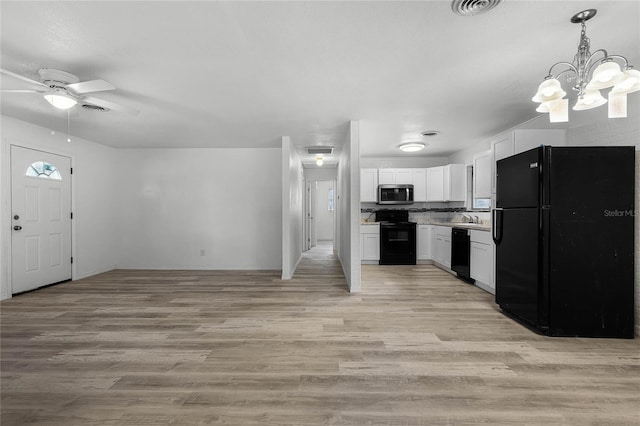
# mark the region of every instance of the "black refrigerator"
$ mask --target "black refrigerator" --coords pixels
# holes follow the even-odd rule
[[[634,203],[635,147],[540,147],[497,161],[496,207],[493,213],[493,238],[496,245],[496,302],[507,315],[544,334],[554,336],[634,338]]]

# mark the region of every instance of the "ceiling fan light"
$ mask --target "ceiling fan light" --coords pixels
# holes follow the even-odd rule
[[[589,90],[597,90],[611,87],[615,85],[623,79],[624,75],[621,70],[619,65],[615,62],[611,61],[607,61],[600,64],[594,71],[591,80],[586,87]]]
[[[399,149],[404,152],[416,152],[420,151],[426,147],[426,144],[421,142],[407,142],[409,143],[404,143],[398,146]]]
[[[598,107],[602,105],[608,101],[600,94],[599,90],[585,90],[584,94],[579,97],[573,109],[577,111],[586,110]]]
[[[535,95],[531,101],[540,103],[545,102],[556,100],[563,98],[567,94],[563,90],[560,83],[557,79],[553,78],[548,78],[543,81],[539,86],[537,91]]]
[[[48,102],[56,108],[64,110],[68,109],[76,105],[77,101],[71,97],[65,94],[54,91],[46,94],[45,93],[44,97]]]
[[[614,86],[610,93],[615,94],[628,94],[640,90],[640,71],[633,69],[628,69],[623,72],[623,79]]]

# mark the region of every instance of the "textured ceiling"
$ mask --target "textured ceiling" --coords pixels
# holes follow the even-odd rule
[[[398,143],[422,139],[420,132],[435,128],[443,133],[426,141],[431,145],[418,155],[444,156],[538,115],[530,98],[552,63],[574,58],[581,27],[568,21],[574,13],[587,8],[598,8],[598,15],[587,24],[593,50],[600,48],[626,56],[640,67],[640,9],[638,1],[525,1],[509,0],[482,16],[462,17],[451,13],[450,1],[242,2],[94,1],[72,2],[1,2],[1,67],[37,80],[39,67],[66,70],[85,80],[101,78],[115,85],[118,90],[94,95],[139,109],[141,114],[132,116],[114,111],[103,113],[82,110],[70,118],[72,134],[114,147],[158,148],[181,147],[280,147],[280,136],[290,136],[295,145],[341,145],[347,132],[349,119],[362,121],[361,156],[398,156]],[[38,94],[5,94],[0,102],[3,114],[65,132],[66,114],[54,111]],[[3,75],[2,88],[29,88],[28,84]]]

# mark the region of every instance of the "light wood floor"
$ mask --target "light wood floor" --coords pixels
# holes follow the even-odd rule
[[[640,425],[640,340],[573,339],[540,337],[499,313],[490,294],[457,280],[433,266],[363,266],[363,293],[349,295],[338,262],[324,249],[309,254],[301,263],[293,281],[281,282],[277,272],[117,271],[32,292],[1,303],[1,425],[194,425],[217,424],[252,425],[473,425]]]

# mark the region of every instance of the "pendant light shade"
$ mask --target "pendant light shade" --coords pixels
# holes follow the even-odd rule
[[[542,102],[536,109],[537,112],[544,113],[549,113],[550,111],[550,102]]]
[[[640,71],[633,69],[628,69],[623,72],[624,78],[618,83],[614,86],[610,93],[615,94],[627,94],[635,92],[640,90]]]
[[[608,88],[613,86],[622,80],[624,76],[618,64],[612,61],[608,61],[600,64],[594,71],[591,81],[587,84],[586,89],[591,90],[598,90]]]
[[[600,94],[599,90],[585,90],[583,95],[579,96],[578,100],[574,106],[572,110],[578,111],[591,109],[602,105],[608,101]]]
[[[535,95],[532,99],[532,101],[537,102],[547,102],[557,100],[562,98],[567,94],[563,90],[558,80],[554,78],[550,78],[543,81],[539,86],[537,91]]]

